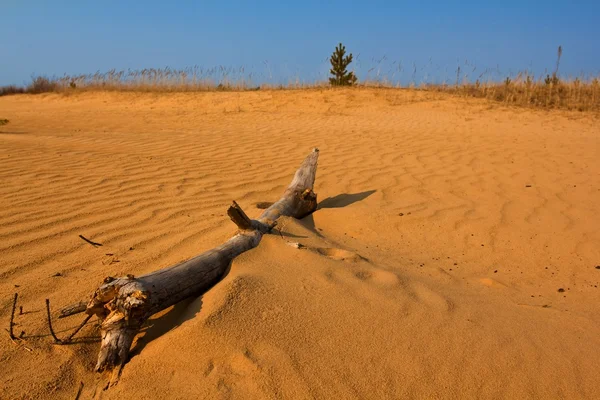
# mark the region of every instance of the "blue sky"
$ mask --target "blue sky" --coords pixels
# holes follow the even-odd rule
[[[182,68],[197,65],[204,67],[222,66],[243,67],[263,80],[295,78],[305,81],[325,78],[328,68],[326,59],[340,40],[358,59],[354,63],[360,78],[378,73],[403,80],[429,81],[455,78],[457,65],[475,76],[487,68],[499,68],[499,76],[530,68],[538,74],[554,67],[557,45],[563,45],[562,74],[600,73],[600,1],[567,2],[545,1],[435,1],[378,1],[368,2],[338,1],[198,1],[194,2],[138,1],[59,1],[0,0],[0,85],[26,83],[32,74],[55,75],[86,73],[116,69],[163,67]]]

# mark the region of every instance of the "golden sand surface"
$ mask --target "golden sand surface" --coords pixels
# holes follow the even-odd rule
[[[589,114],[512,109],[495,104],[407,90],[357,89],[186,93],[93,93],[6,96],[0,99],[0,117],[11,121],[0,129],[0,319],[7,330],[15,291],[25,314],[15,316],[15,333],[25,330],[24,342],[12,343],[5,331],[0,342],[0,398],[72,399],[83,381],[82,399],[311,398],[336,399],[415,398],[600,399],[600,263],[600,122]],[[186,300],[152,317],[138,336],[118,384],[103,392],[105,377],[92,371],[99,347],[93,319],[80,334],[80,344],[53,346],[45,320],[45,297],[55,309],[88,298],[106,276],[141,275],[187,259],[224,242],[236,231],[225,211],[234,198],[251,218],[261,214],[256,203],[277,201],[311,147],[321,149],[315,188],[320,203],[317,212],[302,220],[284,218],[259,246],[235,259],[226,277],[202,297]],[[53,320],[58,336],[66,336],[84,317]],[[104,245],[95,248],[79,238],[79,234]]]

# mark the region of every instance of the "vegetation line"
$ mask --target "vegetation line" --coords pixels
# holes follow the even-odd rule
[[[382,63],[386,61],[385,55],[381,60],[374,61],[377,65],[369,69],[364,80],[359,82],[356,71],[349,67],[354,60],[352,54],[346,55],[345,47],[340,43],[329,58],[331,77],[304,83],[297,78],[288,80],[287,84],[257,83],[257,72],[246,73],[245,68],[229,68],[222,66],[206,69],[197,66],[183,69],[167,68],[119,71],[114,69],[104,73],[76,75],[65,75],[61,77],[34,76],[27,86],[0,86],[0,95],[52,93],[68,93],[84,91],[184,92],[278,90],[305,89],[344,86],[387,88],[404,88],[447,93],[458,96],[482,98],[513,105],[538,108],[586,111],[600,111],[600,80],[598,76],[561,77],[558,72],[563,51],[562,46],[558,47],[556,63],[551,74],[536,76],[529,71],[523,71],[498,79],[500,71],[487,69],[477,75],[477,68],[466,61],[456,67],[456,75],[451,78],[452,83],[430,81],[428,67],[422,67],[423,78],[417,84],[418,66],[413,62],[409,84],[401,84],[395,75],[403,70],[402,62],[392,62],[388,72],[381,73]],[[268,78],[272,78],[271,67],[265,62],[269,70]],[[361,65],[357,55],[356,61]]]

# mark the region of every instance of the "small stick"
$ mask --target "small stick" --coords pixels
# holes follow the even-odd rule
[[[78,333],[89,320],[93,315],[94,314],[89,314],[91,315],[87,315],[86,317],[80,325],[76,328],[74,332],[65,339],[62,341],[65,343],[67,343],[71,341],[74,336]]]
[[[84,237],[83,235],[79,235],[79,237],[88,243],[95,247],[98,247],[103,245],[100,243],[94,242]]]
[[[23,315],[24,313],[23,312],[23,308],[21,305],[19,308],[19,315]]]
[[[18,298],[18,293],[15,293],[13,302],[11,316],[10,320],[9,333],[11,339],[16,339],[13,332],[14,319],[14,315],[16,310],[16,306]]]
[[[57,344],[62,344],[61,340],[57,337],[53,329],[51,321],[50,307],[50,303],[49,299],[46,299],[47,319],[48,324],[50,332],[54,340]]]
[[[80,397],[84,386],[84,382],[82,381],[81,381],[76,395],[75,400],[78,400]]]

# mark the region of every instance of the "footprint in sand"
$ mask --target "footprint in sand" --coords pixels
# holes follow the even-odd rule
[[[489,278],[482,278],[478,280],[481,284],[487,287],[505,288],[507,287],[505,284],[501,283],[496,280]]]
[[[412,285],[413,295],[417,300],[426,305],[432,308],[439,309],[450,312],[455,309],[455,305],[453,301],[440,294],[435,292],[429,288],[422,284],[418,283],[413,283]]]
[[[316,252],[327,257],[335,260],[352,261],[352,262],[366,260],[365,258],[354,252],[337,248],[315,248],[311,250]]]
[[[394,286],[398,285],[400,281],[399,277],[395,274],[391,272],[377,268],[373,267],[368,270],[361,270],[354,273],[355,277],[362,281],[367,281],[374,284],[387,287]]]
[[[353,272],[354,277],[362,281],[372,283],[381,286],[389,287],[398,285],[400,281],[399,277],[395,274],[386,270],[372,266],[367,269],[363,269]],[[354,263],[362,261],[369,262],[369,260],[355,252],[348,250],[337,248],[316,248],[308,247],[300,243],[294,242],[289,242],[286,244],[298,249],[305,249],[337,261],[344,261]],[[331,280],[333,275],[330,272],[327,276],[328,280]]]
[[[367,259],[352,251],[342,249],[338,248],[317,248],[309,247],[297,242],[287,242],[286,244],[298,249],[305,249],[338,261],[349,261],[353,262],[360,261],[368,261]]]

